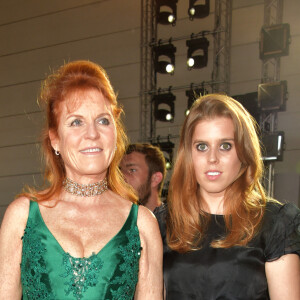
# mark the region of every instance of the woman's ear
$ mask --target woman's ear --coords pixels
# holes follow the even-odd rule
[[[59,151],[59,139],[57,135],[53,130],[49,130],[49,137],[52,148],[56,151]]]

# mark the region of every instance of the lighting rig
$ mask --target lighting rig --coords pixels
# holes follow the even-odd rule
[[[201,96],[208,94],[207,90],[204,89],[204,87],[200,88],[193,88],[193,84],[192,84],[190,89],[185,91],[185,93],[188,98],[187,108],[185,112],[185,115],[188,115],[190,111],[190,109],[195,101],[196,100]]]
[[[199,4],[199,2],[203,2],[204,1],[196,0],[189,0],[189,6],[188,11],[189,19],[192,20],[195,18],[204,18],[208,16],[210,11],[210,0],[205,0],[205,3],[203,4]]]
[[[171,24],[172,26],[176,26],[177,12],[177,4],[178,0],[156,0],[156,22],[163,25],[167,25]]]
[[[276,161],[282,161],[283,159],[284,143],[284,132],[280,131],[278,132],[264,132],[262,136],[262,157],[265,162]]]
[[[172,122],[174,121],[175,113],[175,104],[176,96],[172,93],[171,92],[171,88],[169,88],[169,92],[160,93],[160,91],[152,97],[152,101],[154,106],[154,117],[156,121],[167,122]]]
[[[154,69],[156,73],[167,74],[174,74],[175,66],[175,56],[176,48],[171,42],[167,44],[160,44],[160,42],[157,46],[153,46],[153,57]]]
[[[286,109],[287,93],[287,81],[280,81],[278,82],[271,82],[259,84],[258,89],[258,102],[261,110],[264,111],[270,112],[275,111],[285,111]]]
[[[260,122],[260,121],[265,113],[276,113],[280,111],[285,111],[286,107],[287,93],[287,84],[285,80],[280,82],[273,82],[261,84],[258,87],[258,92],[247,93],[247,94],[233,96],[233,98],[240,102],[250,114],[254,117],[258,124],[261,124],[261,138],[262,158],[265,163],[270,163],[276,161],[283,161],[284,141],[284,132],[280,131],[274,131],[273,126],[270,122]]]
[[[208,52],[209,42],[207,38],[203,37],[197,38],[193,38],[193,34],[191,38],[191,39],[186,41],[186,46],[188,47],[187,54],[187,65],[189,70],[194,69],[198,69],[203,68],[207,66],[208,58]]]
[[[260,59],[264,60],[267,59],[277,57],[286,56],[289,54],[290,34],[290,25],[286,23],[284,24],[278,24],[267,26],[262,27],[260,35],[260,42],[259,46],[260,52]]]
[[[176,52],[175,41],[183,40],[187,47],[187,55],[186,57],[189,61],[188,70],[205,68],[208,63],[208,47],[213,40],[214,46],[212,53],[212,79],[207,82],[213,92],[224,91],[229,92],[230,72],[229,58],[230,56],[230,45],[231,29],[232,1],[228,0],[215,0],[214,22],[213,29],[182,37],[175,37],[162,41],[158,36],[160,26],[176,25],[178,22],[177,8],[178,0],[141,0],[141,83],[141,127],[140,134],[141,140],[152,140],[156,135],[156,121],[170,122],[174,120],[174,95],[163,100],[156,94],[158,82],[162,77],[158,77],[158,73],[166,75],[175,73],[180,62],[176,60],[176,67],[175,64],[175,56]],[[188,18],[181,18],[180,23],[186,19],[193,21],[210,16],[210,0],[190,0],[186,2],[186,9],[188,14]],[[161,108],[164,104],[168,109]],[[211,37],[208,41],[207,34]],[[184,86],[184,89],[189,88],[189,86]],[[179,88],[176,87],[171,90]]]
[[[151,143],[155,146],[159,147],[160,149],[163,153],[165,158],[166,164],[166,169],[169,170],[172,168],[173,164],[173,153],[175,144],[170,141],[170,136],[168,136],[167,141],[163,142],[160,141],[160,136],[157,137],[157,142],[155,143]]]

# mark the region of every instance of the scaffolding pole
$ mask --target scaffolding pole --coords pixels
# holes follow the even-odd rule
[[[153,115],[152,110],[151,95],[147,92],[155,89],[154,74],[154,70],[152,62],[152,49],[150,45],[156,40],[157,31],[155,19],[154,0],[141,0],[141,35],[140,58],[140,127],[140,142],[151,140],[155,136],[155,132],[153,132]]]
[[[232,17],[232,0],[216,0],[215,5],[215,16],[214,41],[213,62],[213,66],[212,81],[216,83],[212,85],[212,92],[223,92],[230,95],[230,85],[231,45],[231,39]]]
[[[281,24],[283,19],[283,0],[264,0],[264,26],[269,26],[279,24]],[[280,81],[280,57],[266,59],[262,61],[262,83],[273,82]],[[267,127],[269,132],[273,132],[277,130],[277,122],[278,124],[277,112],[262,112],[261,117],[260,126],[263,133]],[[269,197],[274,197],[274,185],[275,163],[270,161],[266,166],[265,183],[265,188]]]

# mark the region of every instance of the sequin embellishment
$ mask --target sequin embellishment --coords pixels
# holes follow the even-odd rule
[[[75,298],[75,299],[79,300],[83,298],[83,293],[90,287],[94,287],[98,282],[97,276],[98,278],[99,273],[103,266],[103,262],[101,258],[97,257],[94,252],[89,258],[76,258],[72,257],[69,253],[65,253],[63,257],[63,264],[65,267],[65,273],[60,275],[65,278],[71,276],[71,279],[65,282],[66,287],[65,292],[68,296],[71,292]]]

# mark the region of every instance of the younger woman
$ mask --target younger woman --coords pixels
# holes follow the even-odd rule
[[[204,96],[196,101],[183,125],[177,159],[171,181],[167,208],[161,209],[157,216],[159,221],[164,243],[164,275],[166,300],[185,300],[190,299],[205,300],[226,299],[243,300],[282,299],[300,300],[300,210],[291,204],[282,205],[274,200],[268,200],[261,184],[263,169],[259,141],[252,117],[237,101],[224,95],[213,94]]]

